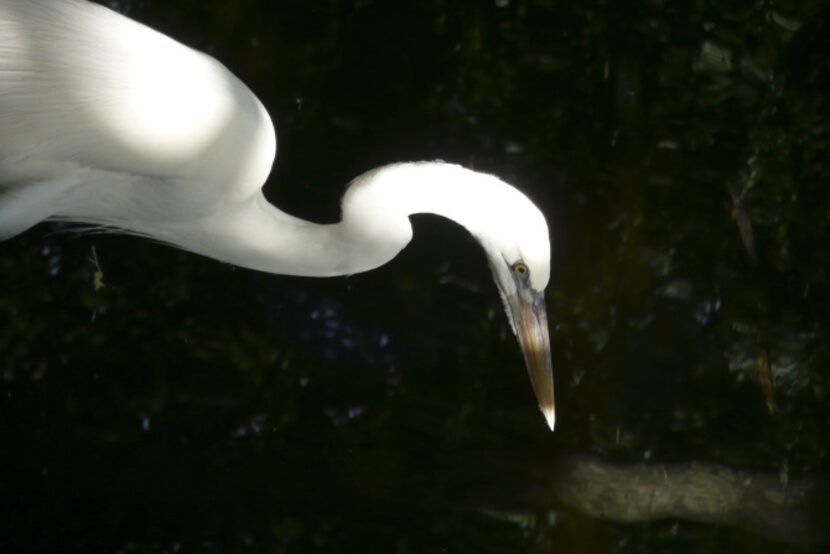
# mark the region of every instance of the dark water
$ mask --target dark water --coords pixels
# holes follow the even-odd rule
[[[288,212],[319,221],[334,221],[344,183],[368,168],[393,161],[442,158],[498,174],[527,192],[547,214],[554,236],[554,269],[548,294],[559,409],[556,433],[547,431],[479,248],[461,229],[436,217],[416,217],[414,242],[398,259],[373,273],[324,281],[251,273],[129,237],[73,237],[45,224],[0,246],[0,420],[1,552],[818,552],[830,545],[828,500],[830,281],[830,10],[824,2],[562,2],[519,0],[480,2],[124,0],[118,9],[220,59],[256,91],[277,123],[281,151],[265,193]],[[106,287],[95,291],[96,256]]]

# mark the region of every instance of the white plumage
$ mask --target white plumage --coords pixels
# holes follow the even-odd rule
[[[46,219],[103,225],[151,238],[229,263],[272,273],[313,276],[352,274],[376,268],[393,258],[412,238],[409,214],[435,212],[465,226],[483,246],[525,356],[540,406],[553,428],[553,386],[543,292],[550,274],[550,248],[545,217],[521,192],[493,176],[442,162],[400,163],[377,168],[355,179],[343,197],[341,222],[321,225],[296,218],[267,203],[261,191],[277,152],[274,128],[264,107],[251,91],[218,61],[104,7],[82,0],[0,0],[0,239],[11,237]]]

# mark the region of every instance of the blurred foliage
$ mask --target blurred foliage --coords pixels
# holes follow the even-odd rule
[[[334,458],[359,446],[378,445],[409,455],[471,449],[524,452],[553,461],[562,451],[594,451],[622,460],[715,460],[741,467],[824,476],[828,471],[830,359],[830,164],[830,9],[825,2],[605,1],[493,0],[489,2],[334,0],[303,2],[265,0],[120,0],[109,5],[220,59],[256,92],[277,122],[280,152],[265,193],[288,212],[319,221],[334,221],[343,184],[366,169],[391,161],[442,158],[496,173],[525,190],[548,214],[554,236],[554,271],[548,299],[555,351],[559,426],[551,436],[537,412],[521,360],[478,248],[454,225],[433,217],[416,217],[416,240],[397,260],[375,272],[346,279],[316,280],[254,274],[126,236],[75,236],[59,225],[45,225],[0,245],[0,409],[4,447],[2,484],[16,497],[16,514],[3,522],[8,551],[207,552],[377,551],[382,552],[629,552],[807,552],[716,527],[670,522],[628,526],[588,520],[553,505],[519,520],[458,508],[454,498],[423,498],[428,490],[415,474],[401,481],[400,504],[350,508],[349,486],[329,491],[331,504],[271,503],[242,492],[213,511],[196,509],[173,518],[170,506],[154,512],[120,509],[107,495],[108,477],[84,473],[126,465],[137,452],[183,451],[221,476],[227,459],[252,454],[275,458],[309,447]],[[768,359],[774,409],[771,414],[757,375]]]

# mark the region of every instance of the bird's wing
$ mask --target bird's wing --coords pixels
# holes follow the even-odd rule
[[[273,127],[267,112],[250,90],[217,61],[104,7],[81,0],[0,0],[0,184],[53,178],[68,165],[130,177],[132,182],[151,181],[189,190],[197,186],[203,198],[213,197],[222,202],[234,197],[248,197],[259,190],[270,172],[276,146]]]

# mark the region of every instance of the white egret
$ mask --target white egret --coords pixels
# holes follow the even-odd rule
[[[551,358],[544,295],[550,272],[550,244],[545,217],[520,191],[493,176],[442,162],[397,163],[374,169],[353,180],[342,200],[342,221],[332,224],[317,224],[288,215],[267,202],[261,191],[271,169],[276,151],[275,132],[267,111],[253,93],[218,61],[103,6],[82,0],[0,0],[0,239],[9,238],[44,220],[60,220],[100,226],[147,237],[231,264],[272,273],[306,276],[346,275],[371,270],[391,260],[412,238],[410,214],[433,213],[452,219],[470,231],[484,249],[514,332],[518,337],[539,404],[552,430],[555,422]]]

